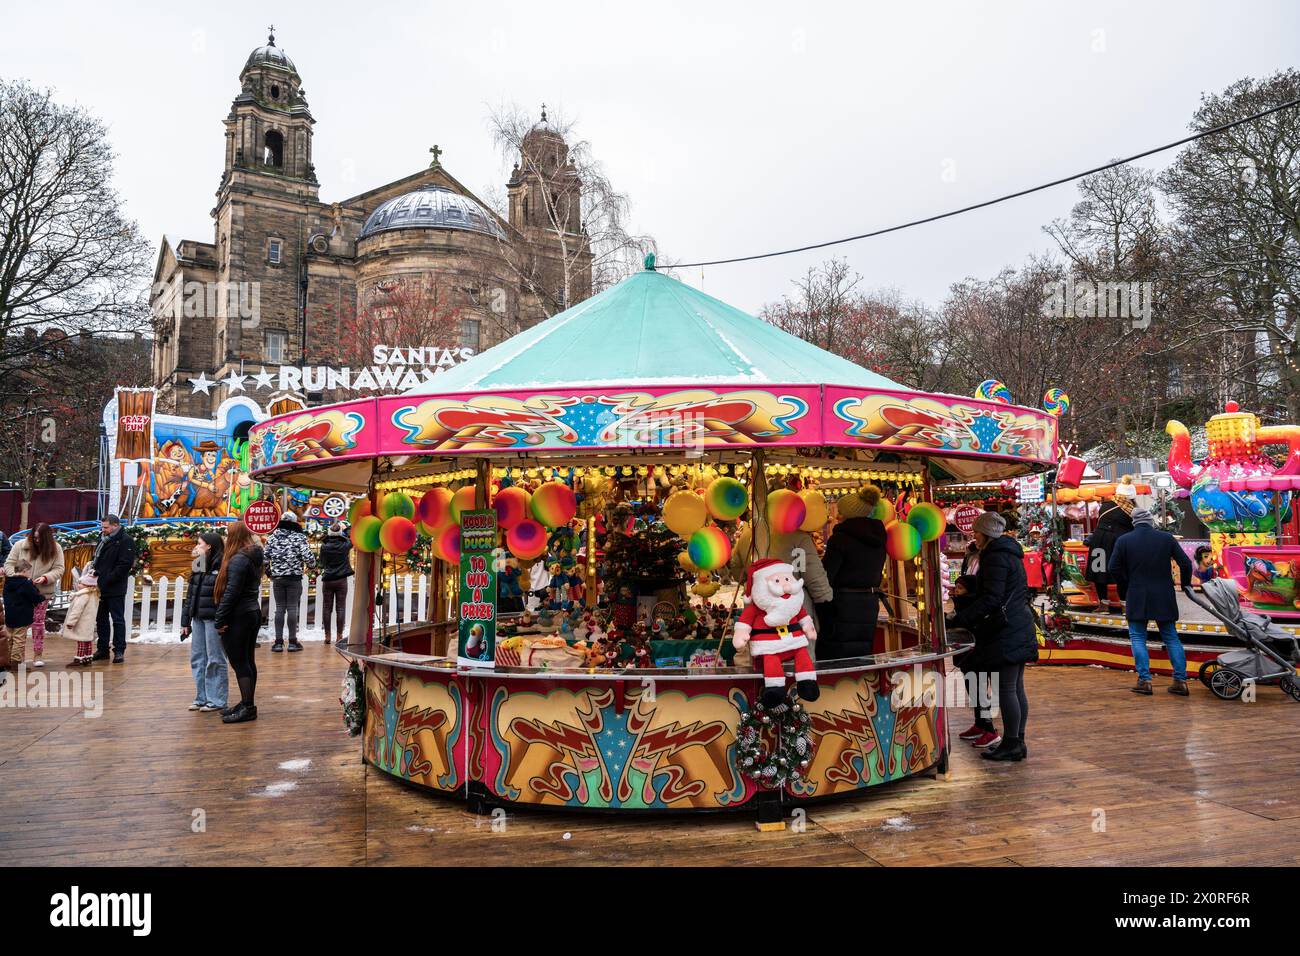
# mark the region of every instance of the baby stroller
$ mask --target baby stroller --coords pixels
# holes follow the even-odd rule
[[[1300,644],[1287,632],[1278,627],[1265,615],[1246,615],[1239,604],[1236,582],[1227,578],[1214,578],[1203,585],[1204,599],[1197,597],[1191,588],[1185,588],[1188,597],[1223,623],[1229,634],[1245,644],[1245,649],[1228,651],[1202,665],[1197,676],[1220,699],[1233,700],[1240,698],[1246,684],[1277,684],[1294,699],[1300,700],[1300,681],[1294,667],[1300,660]]]

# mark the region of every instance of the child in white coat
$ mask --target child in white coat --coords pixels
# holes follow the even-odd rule
[[[91,666],[94,642],[96,638],[96,622],[100,596],[96,573],[93,566],[88,566],[79,579],[77,587],[71,598],[62,630],[63,635],[77,641],[76,655],[69,667]]]

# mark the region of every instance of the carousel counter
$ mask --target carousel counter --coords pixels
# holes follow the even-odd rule
[[[616,811],[758,810],[760,820],[779,818],[783,806],[862,792],[875,785],[947,767],[948,740],[942,687],[950,658],[964,647],[914,648],[866,657],[817,663],[820,700],[804,703],[811,719],[813,756],[804,778],[775,793],[757,786],[736,764],[736,735],[743,714],[753,706],[762,688],[762,676],[746,668],[548,669],[499,667],[495,669],[467,668],[427,651],[437,642],[436,627],[426,626],[374,645],[341,645],[338,651],[363,667],[365,691],[363,757],[371,766],[415,786],[462,798],[475,813],[509,805]]]

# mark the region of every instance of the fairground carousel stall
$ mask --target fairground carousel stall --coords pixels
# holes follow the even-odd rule
[[[946,772],[949,743],[944,689],[957,677],[950,658],[961,645],[946,638],[938,567],[944,519],[931,501],[936,484],[998,479],[1051,468],[1056,462],[1056,419],[1048,412],[988,400],[913,392],[656,271],[651,256],[645,270],[404,394],[312,408],[258,422],[250,431],[253,475],[259,480],[361,496],[351,515],[359,594],[346,646],[345,714],[370,765],[410,784],[466,801],[475,812],[518,806],[615,811],[750,811],[764,827],[778,827],[792,805],[855,794],[914,774]],[[837,500],[869,483],[886,491],[875,512],[889,527],[880,624],[869,656],[815,661],[794,654],[793,674],[756,666],[759,630],[744,648],[742,587],[780,558],[802,572],[833,524]],[[420,624],[383,624],[387,561],[427,556],[434,575]]]

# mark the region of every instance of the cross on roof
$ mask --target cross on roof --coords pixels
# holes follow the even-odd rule
[[[430,168],[437,168],[440,164],[440,159],[439,158],[443,151],[436,143],[428,151],[433,157],[430,164]]]
[[[274,47],[274,39],[275,41],[274,32],[275,28],[273,24],[269,27],[268,44]]]

